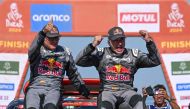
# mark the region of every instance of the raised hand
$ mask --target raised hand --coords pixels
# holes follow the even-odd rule
[[[52,30],[53,28],[53,19],[51,17],[51,19],[48,23],[43,30],[44,33],[46,33]]]
[[[96,35],[98,36],[95,36],[93,41],[92,44],[94,47],[98,46],[100,44],[103,39],[104,38],[100,35]]]
[[[140,30],[139,33],[142,37],[143,35],[143,39],[147,42],[152,41],[152,39],[148,32],[145,30]]]
[[[168,95],[166,90],[162,90],[160,91],[162,95],[166,100],[170,99],[170,97]]]

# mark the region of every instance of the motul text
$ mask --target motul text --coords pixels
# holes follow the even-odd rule
[[[157,21],[157,13],[152,13],[154,12],[150,13],[152,12],[146,13],[128,13],[124,12],[126,13],[120,13],[120,23],[157,23],[158,19]]]

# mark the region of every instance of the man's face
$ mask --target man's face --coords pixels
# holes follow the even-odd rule
[[[159,106],[164,106],[165,105],[165,101],[164,96],[162,92],[163,89],[160,89],[156,91],[153,97],[156,105]]]
[[[50,50],[54,50],[57,46],[59,41],[59,37],[55,37],[51,38],[49,37],[45,37],[44,44],[44,46]]]
[[[119,38],[115,40],[109,40],[110,46],[113,51],[117,54],[122,54],[124,52],[125,46],[125,38]]]

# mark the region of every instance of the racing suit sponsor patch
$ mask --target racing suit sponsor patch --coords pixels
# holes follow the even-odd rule
[[[132,49],[132,53],[136,58],[138,55],[138,49]]]
[[[121,65],[116,65],[112,66],[107,66],[106,69],[106,79],[109,80],[113,81],[111,80],[116,81],[121,81],[125,80],[126,81],[130,81],[130,73],[131,75],[130,69],[125,67]]]

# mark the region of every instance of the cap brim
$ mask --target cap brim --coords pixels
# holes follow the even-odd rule
[[[52,34],[48,33],[45,35],[48,37],[53,37],[51,38],[56,37],[60,37],[62,35],[55,33],[50,33]]]
[[[110,40],[115,40],[119,38],[125,38],[125,36],[121,35],[118,35],[110,37]]]

